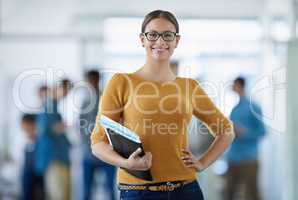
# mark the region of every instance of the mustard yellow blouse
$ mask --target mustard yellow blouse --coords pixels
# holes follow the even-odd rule
[[[132,130],[138,134],[142,142],[144,149],[152,153],[152,164],[151,171],[154,181],[149,183],[184,180],[192,180],[196,179],[196,174],[195,170],[185,167],[180,157],[182,148],[188,147],[188,138],[187,127],[191,119],[192,115],[194,115],[207,125],[214,135],[223,133],[232,128],[230,121],[220,112],[195,80],[188,78],[177,77],[174,81],[159,83],[145,80],[133,73],[128,74],[118,73],[113,76],[105,88],[101,99],[99,111],[96,121],[96,125],[91,135],[91,143],[94,144],[100,141],[109,142],[99,122],[100,115],[102,114],[118,122],[122,122],[124,126]],[[144,184],[149,182],[137,178],[127,173],[122,169],[118,169],[117,179],[119,183],[132,184]]]

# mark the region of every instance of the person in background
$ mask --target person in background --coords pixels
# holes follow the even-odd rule
[[[91,199],[92,195],[92,188],[95,175],[96,171],[101,170],[105,173],[106,177],[105,188],[108,194],[110,200],[115,200],[115,193],[114,189],[115,185],[115,176],[116,168],[96,158],[92,153],[90,146],[90,135],[94,127],[95,122],[98,109],[98,105],[101,93],[99,88],[100,74],[97,70],[90,70],[85,73],[85,77],[89,93],[84,95],[84,99],[82,104],[79,118],[80,126],[80,132],[82,141],[83,151],[83,188],[84,190],[83,195],[83,199],[87,200]]]
[[[43,177],[39,175],[36,171],[34,167],[34,163],[36,148],[36,135],[37,137],[36,128],[36,115],[34,114],[23,114],[21,121],[21,127],[22,129],[25,133],[28,139],[28,142],[25,147],[24,158],[24,163],[22,171],[22,178],[21,182],[22,190],[22,195],[21,199],[24,200],[39,200],[44,199],[43,178]]]
[[[63,123],[61,114],[58,111],[58,102],[65,97],[66,97],[71,88],[71,82],[67,79],[63,79],[60,84],[55,87],[44,103],[44,110],[37,116],[37,133],[38,131],[35,165],[36,168],[39,173],[44,176],[45,184],[45,188],[47,199],[52,200],[66,200],[70,199],[70,160],[69,153],[71,145],[66,135],[66,125]]]
[[[41,105],[43,106],[43,105],[50,93],[50,88],[46,85],[41,85],[38,89],[38,96],[40,100]]]
[[[239,191],[238,185],[244,185],[244,193],[245,199],[259,200],[260,198],[257,185],[258,169],[258,150],[260,139],[265,135],[265,128],[261,118],[262,118],[262,112],[260,107],[255,103],[250,101],[245,92],[245,80],[243,77],[239,77],[234,80],[233,89],[239,96],[239,102],[232,110],[230,117],[234,124],[234,129],[236,137],[229,150],[227,156],[229,167],[227,174],[227,180],[225,195],[225,200],[232,200],[234,196]]]

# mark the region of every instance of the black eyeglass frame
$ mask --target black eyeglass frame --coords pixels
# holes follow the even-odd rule
[[[149,32],[141,33],[141,35],[144,35],[148,41],[157,41],[161,36],[163,40],[167,42],[171,42],[174,41],[177,36],[180,36],[177,32],[167,31],[160,33],[156,31],[147,31]],[[174,34],[173,40],[165,40],[163,35],[166,33],[170,33]],[[149,40],[147,35],[150,33],[155,33],[159,36],[154,40]]]

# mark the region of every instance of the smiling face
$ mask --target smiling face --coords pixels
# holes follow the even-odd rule
[[[143,33],[142,35],[140,35],[141,42],[144,48],[146,49],[147,59],[158,61],[162,61],[169,60],[174,51],[174,50],[177,46],[180,38],[180,36],[176,36],[173,41],[164,41],[162,37],[160,36],[157,41],[149,41]],[[150,32],[155,32],[162,33],[170,31],[171,32],[177,32],[174,25],[169,21],[163,18],[157,18],[152,20],[147,24],[145,29],[145,33]]]

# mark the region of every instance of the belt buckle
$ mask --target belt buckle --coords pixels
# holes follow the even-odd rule
[[[172,187],[172,189],[167,190],[169,191],[174,191],[175,187],[174,189],[174,184],[170,182],[167,182],[166,185],[170,187]]]

